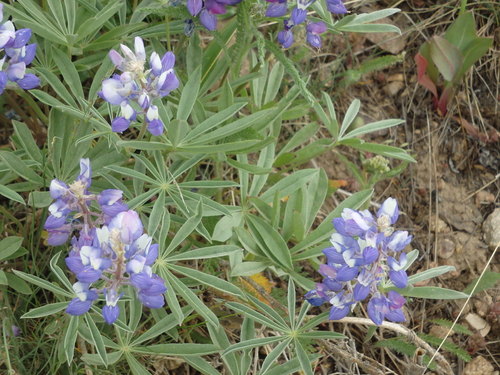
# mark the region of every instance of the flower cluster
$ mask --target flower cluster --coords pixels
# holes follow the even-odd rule
[[[313,305],[318,306],[326,302],[331,303],[330,320],[338,320],[346,316],[355,304],[364,300],[371,295],[367,308],[368,314],[374,323],[379,325],[386,319],[396,322],[406,321],[402,308],[405,302],[405,298],[395,291],[389,291],[386,295],[379,291],[379,286],[387,276],[397,288],[407,287],[408,279],[405,269],[407,262],[406,254],[402,250],[411,242],[412,236],[405,231],[395,231],[393,227],[399,216],[399,211],[396,199],[388,198],[382,205],[375,218],[368,210],[360,211],[345,208],[340,218],[334,218],[333,224],[337,232],[330,237],[332,246],[323,250],[328,263],[320,265],[320,272],[324,278],[322,282],[317,284],[315,289],[306,294],[306,299]]]
[[[302,24],[306,24],[306,39],[308,44],[315,48],[321,48],[322,42],[320,35],[328,29],[323,22],[308,22],[307,17],[307,9],[317,0],[297,0],[297,5],[293,8],[289,18],[284,20],[284,29],[279,32],[277,39],[283,48],[289,48],[294,42],[293,28],[298,25]],[[270,3],[266,11],[266,17],[284,17],[288,12],[288,7],[287,0],[265,0]],[[346,14],[347,10],[344,5],[342,0],[326,0],[327,8],[331,13],[338,14]]]
[[[212,31],[216,29],[217,25],[217,14],[226,14],[226,6],[236,5],[243,0],[187,0],[187,8],[189,12],[193,17],[198,16],[201,23],[206,29]]]
[[[109,56],[115,67],[123,73],[115,74],[110,78],[103,81],[100,96],[109,103],[115,105],[121,105],[121,115],[112,121],[112,130],[116,132],[122,132],[130,126],[131,122],[136,120],[138,111],[144,114],[149,132],[154,135],[162,135],[164,124],[159,118],[158,107],[153,104],[154,99],[165,97],[179,86],[179,81],[174,71],[175,55],[171,52],[167,52],[161,57],[154,51],[149,57],[149,69],[145,70],[146,56],[143,40],[139,37],[135,37],[134,52],[124,44],[119,45],[123,56],[115,50],[110,51]]]
[[[131,285],[136,289],[139,300],[148,308],[161,308],[164,304],[163,294],[166,290],[163,279],[153,273],[151,267],[158,256],[158,245],[152,243],[152,238],[144,233],[142,223],[137,212],[130,210],[122,200],[123,191],[108,188],[97,195],[88,192],[91,182],[91,170],[89,160],[83,158],[80,162],[80,174],[74,183],[69,185],[55,179],[50,184],[50,195],[56,200],[49,208],[50,214],[45,224],[49,234],[48,242],[52,245],[63,245],[74,230],[78,230],[78,236],[72,237],[70,253],[66,259],[67,268],[76,275],[77,282],[72,286],[77,297],[69,303],[66,312],[72,315],[81,315],[87,312],[101,293],[105,296],[106,303],[102,310],[104,320],[109,324],[113,324],[121,313],[117,302],[123,294],[120,290],[122,286]],[[99,208],[98,212],[93,211],[92,202]]]
[[[26,73],[26,67],[33,61],[36,51],[36,44],[27,44],[31,36],[31,29],[21,29],[16,31],[14,25],[11,21],[7,21],[0,25],[0,95],[4,91],[9,81],[15,83],[23,89],[28,90],[39,86],[41,80],[33,74]],[[0,23],[3,18],[3,4],[0,3]]]

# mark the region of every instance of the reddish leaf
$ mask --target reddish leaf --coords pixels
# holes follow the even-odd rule
[[[499,135],[497,131],[493,130],[488,133],[481,132],[478,128],[465,119],[454,116],[453,119],[459,123],[463,127],[467,134],[476,139],[484,143],[493,143],[499,141]]]
[[[417,66],[417,79],[419,83],[430,91],[431,91],[435,98],[439,97],[438,96],[436,85],[434,83],[427,74],[426,72],[428,64],[427,60],[424,56],[419,53],[417,53],[414,58]]]

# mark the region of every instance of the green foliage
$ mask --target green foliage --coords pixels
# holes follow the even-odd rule
[[[480,59],[488,52],[492,45],[494,39],[477,37],[473,13],[465,12],[460,14],[447,30],[443,37],[435,36],[429,41],[424,43],[415,57],[418,70],[418,82],[433,93],[436,108],[444,115],[447,111],[447,106],[454,94],[457,87],[461,82],[466,72]],[[438,76],[442,75],[442,83]]]
[[[32,70],[42,79],[41,87],[21,94],[22,108],[29,107],[30,123],[13,120],[10,144],[0,150],[0,193],[2,200],[0,226],[5,227],[0,245],[0,303],[7,363],[21,373],[82,373],[84,366],[99,374],[151,374],[153,358],[178,357],[203,374],[287,374],[300,371],[312,375],[317,340],[342,339],[342,334],[318,329],[327,319],[327,313],[310,318],[310,305],[296,300],[314,285],[308,266],[316,264],[333,230],[331,222],[345,208],[366,208],[378,181],[396,175],[415,159],[404,149],[393,145],[365,142],[364,135],[401,125],[402,120],[390,119],[357,126],[361,102],[354,99],[343,118],[338,118],[332,98],[325,93],[317,99],[308,87],[309,75],[269,38],[270,29],[261,27],[262,15],[255,3],[244,1],[222,21],[224,26],[209,36],[197,28],[191,38],[183,35],[184,19],[190,17],[185,7],[158,0],[136,2],[80,0],[56,1],[20,0],[4,6],[18,28],[32,28],[38,51]],[[92,193],[112,188],[122,190],[125,203],[138,212],[147,231],[159,245],[159,258],[153,270],[165,280],[167,308],[144,311],[131,287],[120,300],[120,316],[112,327],[103,322],[100,299],[85,316],[76,317],[63,313],[75,293],[64,263],[70,244],[55,250],[47,245],[43,227],[52,201],[49,191],[51,180],[73,181],[81,158],[90,158],[93,172]],[[136,124],[125,134],[112,133],[109,121],[117,116],[117,109],[99,98],[102,81],[115,71],[107,55],[110,50],[129,43],[136,35],[148,39],[147,52],[175,50],[180,88],[156,103],[167,132],[159,136],[144,135],[144,124]],[[311,159],[340,147],[354,149],[361,162],[344,161],[363,187],[325,215],[323,206],[331,194],[328,175],[322,168],[303,168]],[[334,32],[399,32],[395,26],[371,23],[399,11],[391,8],[367,14],[350,15],[334,22],[321,1],[313,6]],[[244,288],[241,280],[261,272],[282,284],[284,278],[289,286],[258,297]],[[409,286],[404,295],[428,298],[462,298],[466,294],[437,288]],[[362,75],[398,61],[398,56],[373,59],[359,67]],[[22,325],[25,353],[20,354],[13,337],[7,338],[7,322]],[[412,276],[411,283],[435,277],[451,269],[441,267]],[[265,359],[255,367],[254,354],[265,344],[272,348]],[[223,321],[238,322],[239,341],[227,333]],[[362,167],[362,162],[371,154],[378,155]],[[418,254],[410,253],[409,260],[415,260]],[[34,125],[44,131],[33,132]]]

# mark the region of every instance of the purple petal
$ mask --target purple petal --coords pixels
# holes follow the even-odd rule
[[[112,130],[114,132],[121,133],[126,130],[127,130],[131,123],[131,121],[126,119],[125,118],[120,116],[114,119],[111,124]]]
[[[147,307],[152,308],[161,308],[164,304],[165,303],[163,295],[157,295],[149,296],[139,292],[138,296],[142,304]]]
[[[110,325],[114,323],[118,318],[120,313],[120,310],[118,306],[111,306],[105,305],[102,310],[103,317],[106,323]]]
[[[294,8],[291,13],[291,19],[295,25],[297,25],[305,21],[307,17],[307,11],[303,9],[295,8]]]
[[[82,301],[78,298],[74,298],[68,305],[66,309],[66,313],[70,314],[75,316],[82,315],[87,312],[88,312],[92,304],[92,301],[88,300],[84,301]]]
[[[358,275],[359,271],[360,270],[356,267],[352,267],[344,266],[338,270],[337,279],[339,281],[349,281],[353,279]]]
[[[21,88],[25,90],[29,90],[38,87],[40,84],[40,80],[36,75],[32,74],[25,74],[24,77],[16,82]]]
[[[406,271],[402,270],[398,271],[392,271],[392,269],[389,273],[389,277],[390,279],[397,288],[404,288],[407,286],[408,282],[408,277]]]
[[[26,45],[29,40],[31,37],[31,33],[32,33],[31,29],[24,28],[26,29],[21,29],[17,31],[16,30],[14,44],[13,42],[12,48],[21,48]]]
[[[158,119],[156,119],[148,123],[148,127],[147,128],[150,133],[155,136],[160,136],[163,132],[163,130],[164,126],[162,121]]]
[[[210,13],[207,9],[203,9],[200,14],[199,19],[200,17],[200,21],[205,28],[210,31],[214,31],[216,29],[217,25],[217,18],[215,14]]]
[[[364,264],[370,264],[374,262],[378,259],[379,255],[379,254],[378,250],[374,247],[366,247],[363,251],[363,256]]]
[[[97,281],[101,277],[102,273],[100,270],[96,270],[91,267],[86,267],[78,273],[76,275],[77,279],[81,282],[86,283],[91,283]]]
[[[307,25],[306,29],[309,33],[316,34],[321,34],[327,31],[327,27],[325,23],[320,21],[321,22],[312,22]]]
[[[288,10],[287,3],[285,2],[283,3],[273,3],[269,5],[266,11],[265,16],[268,17],[280,17],[285,16]]]
[[[370,291],[370,285],[365,286],[359,283],[355,285],[353,292],[353,296],[356,301],[361,301],[363,300],[369,295]]]
[[[146,260],[145,264],[147,265],[151,265],[155,262],[158,257],[159,251],[159,245],[157,244],[152,244],[149,248],[146,256]]]
[[[150,287],[152,285],[153,281],[151,277],[142,271],[141,273],[134,273],[130,276],[130,280],[133,286],[139,289],[146,289]]]
[[[348,314],[350,310],[350,309],[349,305],[348,305],[341,307],[335,307],[335,306],[331,308],[329,316],[329,320],[339,320],[343,318],[348,315]]]
[[[187,8],[189,12],[192,16],[196,16],[201,10],[203,5],[203,1],[201,0],[187,0]]]
[[[335,14],[343,14],[347,13],[347,10],[342,0],[326,0],[327,6],[328,11]]]
[[[294,39],[293,34],[291,30],[283,30],[278,33],[277,39],[283,48],[288,48],[294,43]]]
[[[311,33],[308,32],[306,35],[306,40],[309,45],[315,48],[321,48],[322,44],[322,40],[320,36],[315,34]]]

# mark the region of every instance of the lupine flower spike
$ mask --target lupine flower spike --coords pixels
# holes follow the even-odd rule
[[[218,20],[217,15],[226,13],[226,6],[232,6],[236,5],[243,0],[187,0],[187,8],[190,14],[194,17],[199,16],[200,23],[208,30],[212,31],[216,29]]]
[[[26,73],[26,67],[33,61],[36,51],[36,44],[27,44],[31,36],[31,29],[21,29],[16,31],[14,25],[10,20],[0,24],[0,94],[2,94],[9,82],[15,83],[21,88],[25,90],[32,89],[40,85],[40,79],[31,73]],[[3,18],[3,4],[0,3],[0,23]]]
[[[100,294],[104,294],[106,303],[102,310],[104,321],[112,325],[119,317],[120,309],[117,303],[123,294],[122,286],[133,285],[142,304],[150,308],[161,308],[164,304],[163,294],[166,290],[163,279],[153,273],[151,268],[158,256],[158,245],[153,243],[152,238],[143,232],[143,226],[138,214],[122,202],[123,191],[108,188],[97,195],[89,192],[91,181],[91,167],[88,159],[82,159],[80,163],[80,174],[70,186],[56,179],[51,182],[50,193],[55,202],[49,207],[50,214],[45,224],[49,234],[48,242],[52,245],[63,245],[74,231],[79,232],[72,238],[70,251],[65,260],[69,270],[74,273],[77,280],[73,287],[76,297],[69,304],[65,312],[72,315],[81,315],[87,312]],[[92,202],[100,209],[93,211]]]
[[[145,69],[146,61],[146,54],[143,40],[136,36],[134,44],[134,51],[122,44],[120,47],[122,54],[114,50],[109,51],[109,57],[121,74],[115,74],[110,78],[103,81],[100,96],[111,104],[120,106],[120,116],[114,119],[111,124],[113,132],[122,132],[127,129],[133,121],[137,121],[138,111],[143,115],[150,133],[157,136],[162,134],[164,126],[158,115],[158,109],[153,103],[156,99],[164,97],[179,86],[179,81],[174,71],[175,57],[172,52],[166,52],[161,58],[155,51],[149,56],[149,69]]]
[[[395,231],[393,227],[397,220],[399,215],[397,200],[389,197],[382,205],[375,218],[368,210],[360,211],[345,208],[340,218],[334,218],[333,224],[337,232],[330,237],[332,246],[323,250],[328,263],[321,265],[319,271],[324,277],[322,283],[316,284],[316,288],[306,294],[306,299],[313,305],[318,306],[326,302],[331,303],[330,320],[336,320],[341,319],[347,315],[356,303],[363,301],[371,295],[367,309],[369,316],[375,324],[379,325],[386,319],[395,322],[406,321],[402,308],[405,302],[405,298],[395,291],[390,291],[386,295],[379,291],[379,287],[383,280],[388,277],[397,288],[407,287],[408,279],[405,269],[407,262],[406,253],[401,251],[411,242],[412,236],[405,231]]]
[[[305,24],[306,28],[306,40],[309,45],[315,48],[320,48],[322,44],[320,35],[327,30],[327,26],[322,22],[309,22],[307,19],[307,9],[317,0],[296,0],[296,5],[290,13],[290,17],[284,20],[284,28],[278,34],[277,39],[283,48],[289,48],[294,42],[293,28],[298,25]],[[265,14],[268,17],[284,17],[288,12],[287,0],[266,0],[269,4]],[[327,9],[334,14],[346,14],[347,10],[344,5],[342,0],[327,0]]]

